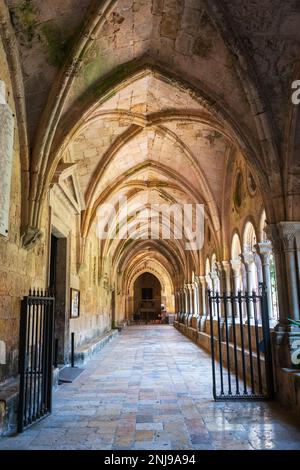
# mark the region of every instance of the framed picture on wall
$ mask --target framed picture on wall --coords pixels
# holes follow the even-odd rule
[[[72,288],[70,290],[70,317],[73,318],[78,318],[80,314],[80,291],[76,289]]]

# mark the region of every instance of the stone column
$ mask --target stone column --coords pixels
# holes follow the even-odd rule
[[[241,259],[244,265],[245,265],[247,278],[247,292],[252,296],[252,292],[255,288],[254,281],[255,271],[256,267],[255,266],[254,253],[250,252],[246,252],[242,254],[241,255]]]
[[[231,276],[232,272],[231,265],[230,261],[222,261],[223,269],[225,273],[225,290],[227,294],[230,294],[232,289],[231,282]]]
[[[236,297],[238,293],[241,289],[241,261],[239,260],[231,260],[230,262],[232,270],[233,284],[233,292]],[[239,320],[239,306],[237,302],[236,301],[235,314],[235,318],[236,316]]]
[[[298,260],[299,260],[299,250],[300,222],[280,222],[280,223],[267,226],[265,230],[272,243],[276,269],[279,309],[279,322],[275,329],[274,338],[275,364],[281,368],[295,368],[293,357],[297,342],[300,341],[300,328],[289,324],[288,318],[299,321],[299,292],[300,288]]]
[[[267,226],[265,231],[272,243],[276,269],[279,306],[279,323],[281,327],[288,327],[288,317],[299,321],[299,292],[300,288],[299,283],[299,270],[298,266],[299,250],[300,222],[280,222],[280,223]]]
[[[195,313],[194,296],[194,287],[193,283],[189,283],[188,285],[190,302],[190,313],[188,321],[188,325],[191,326],[192,324],[192,317],[193,317]]]
[[[182,288],[180,289],[181,301],[181,313],[186,313],[186,308],[185,297],[185,293],[184,288]]]
[[[228,261],[224,260],[223,262],[222,260],[223,286],[223,290],[229,297],[230,295],[232,290],[231,281],[231,276],[232,272],[231,265],[230,261]],[[228,301],[227,304],[227,313],[229,322],[232,316],[232,306],[230,301]]]
[[[185,308],[185,313],[188,314],[190,313],[190,298],[188,284],[185,284],[184,286],[185,300],[185,304],[186,310]]]
[[[299,291],[300,287],[298,266],[299,252],[300,248],[297,244],[297,237],[299,241],[300,231],[300,222],[281,222],[278,224],[283,246],[283,250],[286,268],[288,293],[290,312],[291,318],[295,320],[300,320]]]
[[[199,276],[200,286],[200,314],[202,318],[206,318],[207,316],[207,308],[206,289],[207,287],[206,280],[205,276]]]
[[[255,264],[254,253],[252,252],[246,252],[241,255],[241,259],[246,268],[247,284],[247,293],[251,296],[254,290],[256,290],[256,287],[254,283],[256,266]],[[249,318],[250,320],[254,319],[254,310],[253,303],[249,301]],[[246,304],[245,307],[245,312],[247,312],[246,308]]]
[[[192,309],[191,313],[194,315],[196,314],[196,310],[195,297],[195,286],[193,282],[191,285],[190,283],[190,291],[191,301]]]
[[[182,292],[180,288],[179,291],[179,313],[182,313],[183,311],[183,305]]]
[[[273,311],[272,294],[272,288],[270,270],[270,256],[272,253],[272,246],[270,242],[263,242],[255,244],[256,251],[260,257],[262,265],[263,279],[264,284],[266,289],[267,298],[268,314],[270,319],[274,319]]]
[[[196,314],[199,318],[201,315],[201,293],[201,286],[199,276],[195,276],[195,300],[196,310]]]
[[[221,262],[217,262],[217,266],[219,278],[220,284],[220,295],[222,295],[225,291],[226,293],[226,283],[225,272],[223,268],[223,264]]]
[[[176,316],[178,314],[180,310],[179,303],[179,292],[177,291],[176,290],[174,295],[175,305],[175,312]]]

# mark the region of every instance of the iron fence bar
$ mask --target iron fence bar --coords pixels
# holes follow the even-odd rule
[[[232,395],[231,382],[231,377],[230,362],[230,358],[229,339],[228,323],[227,306],[227,299],[225,293],[223,294],[224,304],[224,314],[225,324],[226,344],[227,366],[228,386],[228,391],[229,395]]]
[[[19,404],[17,426],[18,432],[22,432],[27,427],[51,412],[52,402],[52,373],[53,351],[54,309],[54,298],[49,296],[49,293],[29,290],[29,295],[22,300],[21,305],[20,328],[19,364],[20,380],[20,387]]]
[[[248,341],[249,359],[250,369],[251,389],[253,396],[255,393],[255,384],[254,377],[253,360],[252,341],[251,334],[251,330],[250,309],[250,300],[248,292],[246,292],[245,295],[246,309],[247,325]]]
[[[53,345],[54,323],[54,307],[55,301],[53,298],[53,301],[49,303],[50,316],[49,321],[49,349],[50,347],[49,356],[49,367],[48,374],[49,378],[48,393],[48,410],[50,414],[52,411],[52,396],[53,376],[52,372],[53,358]]]
[[[258,322],[257,301],[257,297],[254,291],[253,291],[252,295],[253,299],[253,311],[254,313],[255,331],[256,346],[257,362],[258,377],[259,393],[263,394],[262,380],[261,367],[261,359],[259,345],[259,335]]]
[[[49,363],[49,346],[48,342],[49,334],[49,318],[47,305],[45,305],[45,372],[46,372],[44,376],[44,414],[47,413],[48,403],[48,375],[47,366]]]
[[[229,400],[264,400],[268,398],[272,398],[274,393],[274,387],[272,361],[272,355],[267,307],[266,295],[262,288],[262,295],[258,295],[254,290],[251,294],[247,292],[243,294],[240,290],[235,296],[233,293],[220,295],[218,292],[214,293],[208,292],[208,296],[210,323],[212,362],[213,390],[213,396],[216,401]],[[265,366],[266,370],[267,394],[264,393],[263,386],[263,379],[261,365],[261,355],[259,347],[260,335],[258,319],[258,305],[262,313],[262,331],[265,350]],[[228,380],[228,393],[224,393],[223,347],[226,347],[226,353]],[[219,354],[220,379],[221,383],[221,394],[216,393],[217,383],[215,345]],[[232,339],[229,334],[229,325],[228,302],[230,302],[232,307]],[[237,327],[236,318],[240,319],[240,336],[241,346],[239,350],[237,340]],[[224,312],[225,339],[222,334],[220,313],[221,307]],[[231,373],[235,371],[236,393],[232,393],[232,380]],[[239,381],[240,377],[239,370],[241,368],[244,392],[242,394]],[[214,336],[214,320],[217,320],[217,334]],[[254,323],[251,326],[250,315],[250,307],[253,314]],[[243,313],[244,309],[246,318],[247,326],[243,324]],[[251,382],[251,394],[248,390],[248,381]],[[241,354],[241,366],[239,365],[238,352]],[[230,348],[233,348],[234,355],[232,360]],[[257,369],[254,370],[254,361],[257,360]],[[249,364],[246,360],[246,354],[249,354]],[[257,352],[256,357],[254,353],[255,347]],[[249,375],[247,370],[248,366],[250,368]],[[213,312],[217,317],[213,317]]]
[[[216,386],[216,380],[215,359],[215,352],[214,337],[213,324],[212,305],[212,301],[211,292],[212,291],[208,290],[208,299],[209,309],[210,323],[211,349],[212,369],[213,389],[213,396],[215,400],[217,399]]]
[[[235,320],[235,316],[236,302],[234,301],[233,294],[231,293],[229,298],[230,298],[231,303],[232,321],[233,340],[234,346],[234,358],[235,370],[236,390],[236,395],[240,395],[239,386],[239,376],[238,363],[237,348],[236,327]]]
[[[26,315],[24,312],[23,314],[26,318],[27,330],[25,324],[22,328],[22,324],[20,327],[20,335],[24,331],[26,336],[26,340],[24,354],[25,367],[24,371],[25,377],[25,393],[23,390],[24,396],[24,409],[23,413],[24,425],[27,425],[28,416],[29,400],[29,369],[30,347],[30,333],[31,317],[30,312],[31,306],[30,301],[30,297],[25,297],[23,301],[23,306],[26,311]]]
[[[20,387],[19,405],[18,424],[17,422],[18,433],[23,431],[25,408],[26,404],[26,376],[27,378],[26,369],[26,363],[27,335],[27,320],[28,316],[27,303],[27,297],[25,297],[21,303],[20,335],[19,358]]]
[[[46,412],[46,382],[47,360],[47,310],[44,305],[43,314],[44,317],[43,322],[43,344],[42,365],[43,370],[42,381],[42,400],[41,407],[43,416]]]
[[[42,399],[42,382],[41,384],[42,378],[42,344],[43,324],[43,313],[44,309],[42,307],[39,312],[39,349],[38,370],[38,419],[41,415]]]
[[[242,363],[243,381],[244,389],[243,393],[246,395],[248,394],[246,376],[245,355],[244,339],[243,324],[242,302],[242,297],[241,292],[240,290],[238,293],[238,303],[239,311],[240,327],[241,347],[242,359]]]
[[[32,418],[33,398],[32,394],[33,390],[33,359],[34,355],[33,354],[34,332],[35,325],[34,322],[35,302],[33,299],[30,310],[31,329],[30,356],[30,364],[29,377],[30,383],[29,390],[30,388],[29,396],[28,421],[30,425],[32,422]]]
[[[37,352],[38,332],[38,321],[39,305],[37,302],[35,310],[35,334],[34,355],[34,368],[33,373],[34,381],[34,385],[33,406],[33,417],[34,421],[36,419],[37,411],[37,398],[36,394],[37,390]]]
[[[223,365],[222,360],[223,362],[222,351],[222,343],[221,328],[221,324],[219,312],[219,306],[217,302],[217,316],[218,336],[219,356],[219,360],[220,380],[221,393],[222,397],[224,394],[224,390],[223,371]],[[213,300],[216,302],[217,297],[215,296],[214,295]]]

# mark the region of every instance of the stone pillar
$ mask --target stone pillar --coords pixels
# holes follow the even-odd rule
[[[263,280],[266,290],[267,297],[268,313],[270,319],[274,319],[273,311],[272,294],[272,288],[270,270],[270,256],[272,253],[272,246],[270,242],[262,242],[256,244],[255,247],[256,251],[260,257],[262,265]]]
[[[189,313],[187,324],[190,326],[192,325],[192,316],[193,316],[195,311],[194,304],[194,294],[193,285],[194,284],[190,283],[188,285],[188,290],[190,309],[188,313]]]
[[[185,298],[185,313],[188,314],[190,313],[190,298],[188,284],[185,284],[184,288]]]
[[[299,241],[300,233],[300,222],[280,222],[280,223],[267,226],[265,230],[272,243],[274,256],[275,260],[279,307],[279,322],[275,329],[274,338],[275,364],[281,368],[295,368],[293,357],[297,342],[300,341],[300,328],[293,325],[289,325],[288,319],[299,321],[299,263],[298,265],[300,245]]]
[[[190,285],[189,283],[190,300],[191,308],[191,312],[189,313],[193,313],[191,314],[195,315],[195,302],[194,289],[194,285],[192,282]]]
[[[254,290],[256,290],[256,287],[254,283],[256,266],[255,264],[254,253],[252,252],[246,252],[240,255],[241,259],[244,265],[245,265],[247,278],[247,293],[251,296]],[[249,318],[250,320],[254,318],[254,312],[253,303],[249,301]],[[246,307],[245,305],[245,312],[247,312]]]
[[[231,265],[230,261],[223,260],[221,264],[223,268],[219,267],[222,272],[222,284],[223,292],[225,292],[229,297],[230,295],[232,290],[231,281],[231,276],[232,272]],[[229,322],[232,316],[232,306],[230,301],[228,302],[227,303],[227,313]]]
[[[200,301],[200,294],[201,288],[199,276],[196,276],[195,279],[195,296],[196,314],[199,318],[201,314]]]
[[[283,250],[286,268],[288,293],[289,303],[291,318],[295,320],[300,320],[299,291],[300,286],[298,261],[300,248],[297,244],[297,240],[299,243],[300,231],[300,222],[281,222],[278,224],[279,228],[279,233],[281,237],[283,245]]]
[[[232,272],[231,265],[230,261],[222,261],[223,269],[223,270],[225,273],[225,290],[227,294],[230,294],[232,289],[231,280],[231,276]]]
[[[245,265],[247,278],[247,292],[251,295],[256,286],[254,285],[255,269],[256,269],[254,257],[254,253],[250,252],[246,252],[242,254],[241,255],[241,259],[244,265]]]
[[[207,285],[206,284],[206,280],[205,276],[199,276],[200,286],[200,314],[202,319],[206,319],[207,315],[207,308],[206,289]]]
[[[232,270],[233,280],[233,291],[236,296],[241,289],[241,261],[239,260],[231,260],[230,262]]]
[[[300,287],[298,262],[299,256],[299,252],[300,222],[280,222],[279,224],[266,226],[266,232],[272,243],[276,269],[279,306],[279,325],[285,328],[288,324],[288,317],[296,320],[300,320],[299,309],[299,293]]]
[[[236,296],[241,289],[241,261],[236,259],[230,261],[231,266],[232,270],[233,284],[233,292],[235,296]],[[234,313],[235,317],[239,318],[239,306],[237,302],[236,303],[235,311]]]
[[[175,312],[176,316],[178,314],[180,310],[179,303],[179,292],[177,291],[176,290],[174,295],[175,305]]]
[[[185,296],[185,292],[183,288],[180,289],[181,305],[181,313],[186,313]]]
[[[219,279],[220,283],[220,295],[222,295],[225,291],[226,293],[226,283],[225,272],[223,268],[223,264],[221,262],[217,262],[217,266]]]

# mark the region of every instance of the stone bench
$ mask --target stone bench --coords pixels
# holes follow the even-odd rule
[[[110,341],[119,333],[118,329],[115,329],[87,343],[82,346],[75,349],[74,356],[74,361],[77,366],[83,365],[92,358],[92,356],[98,352]]]

